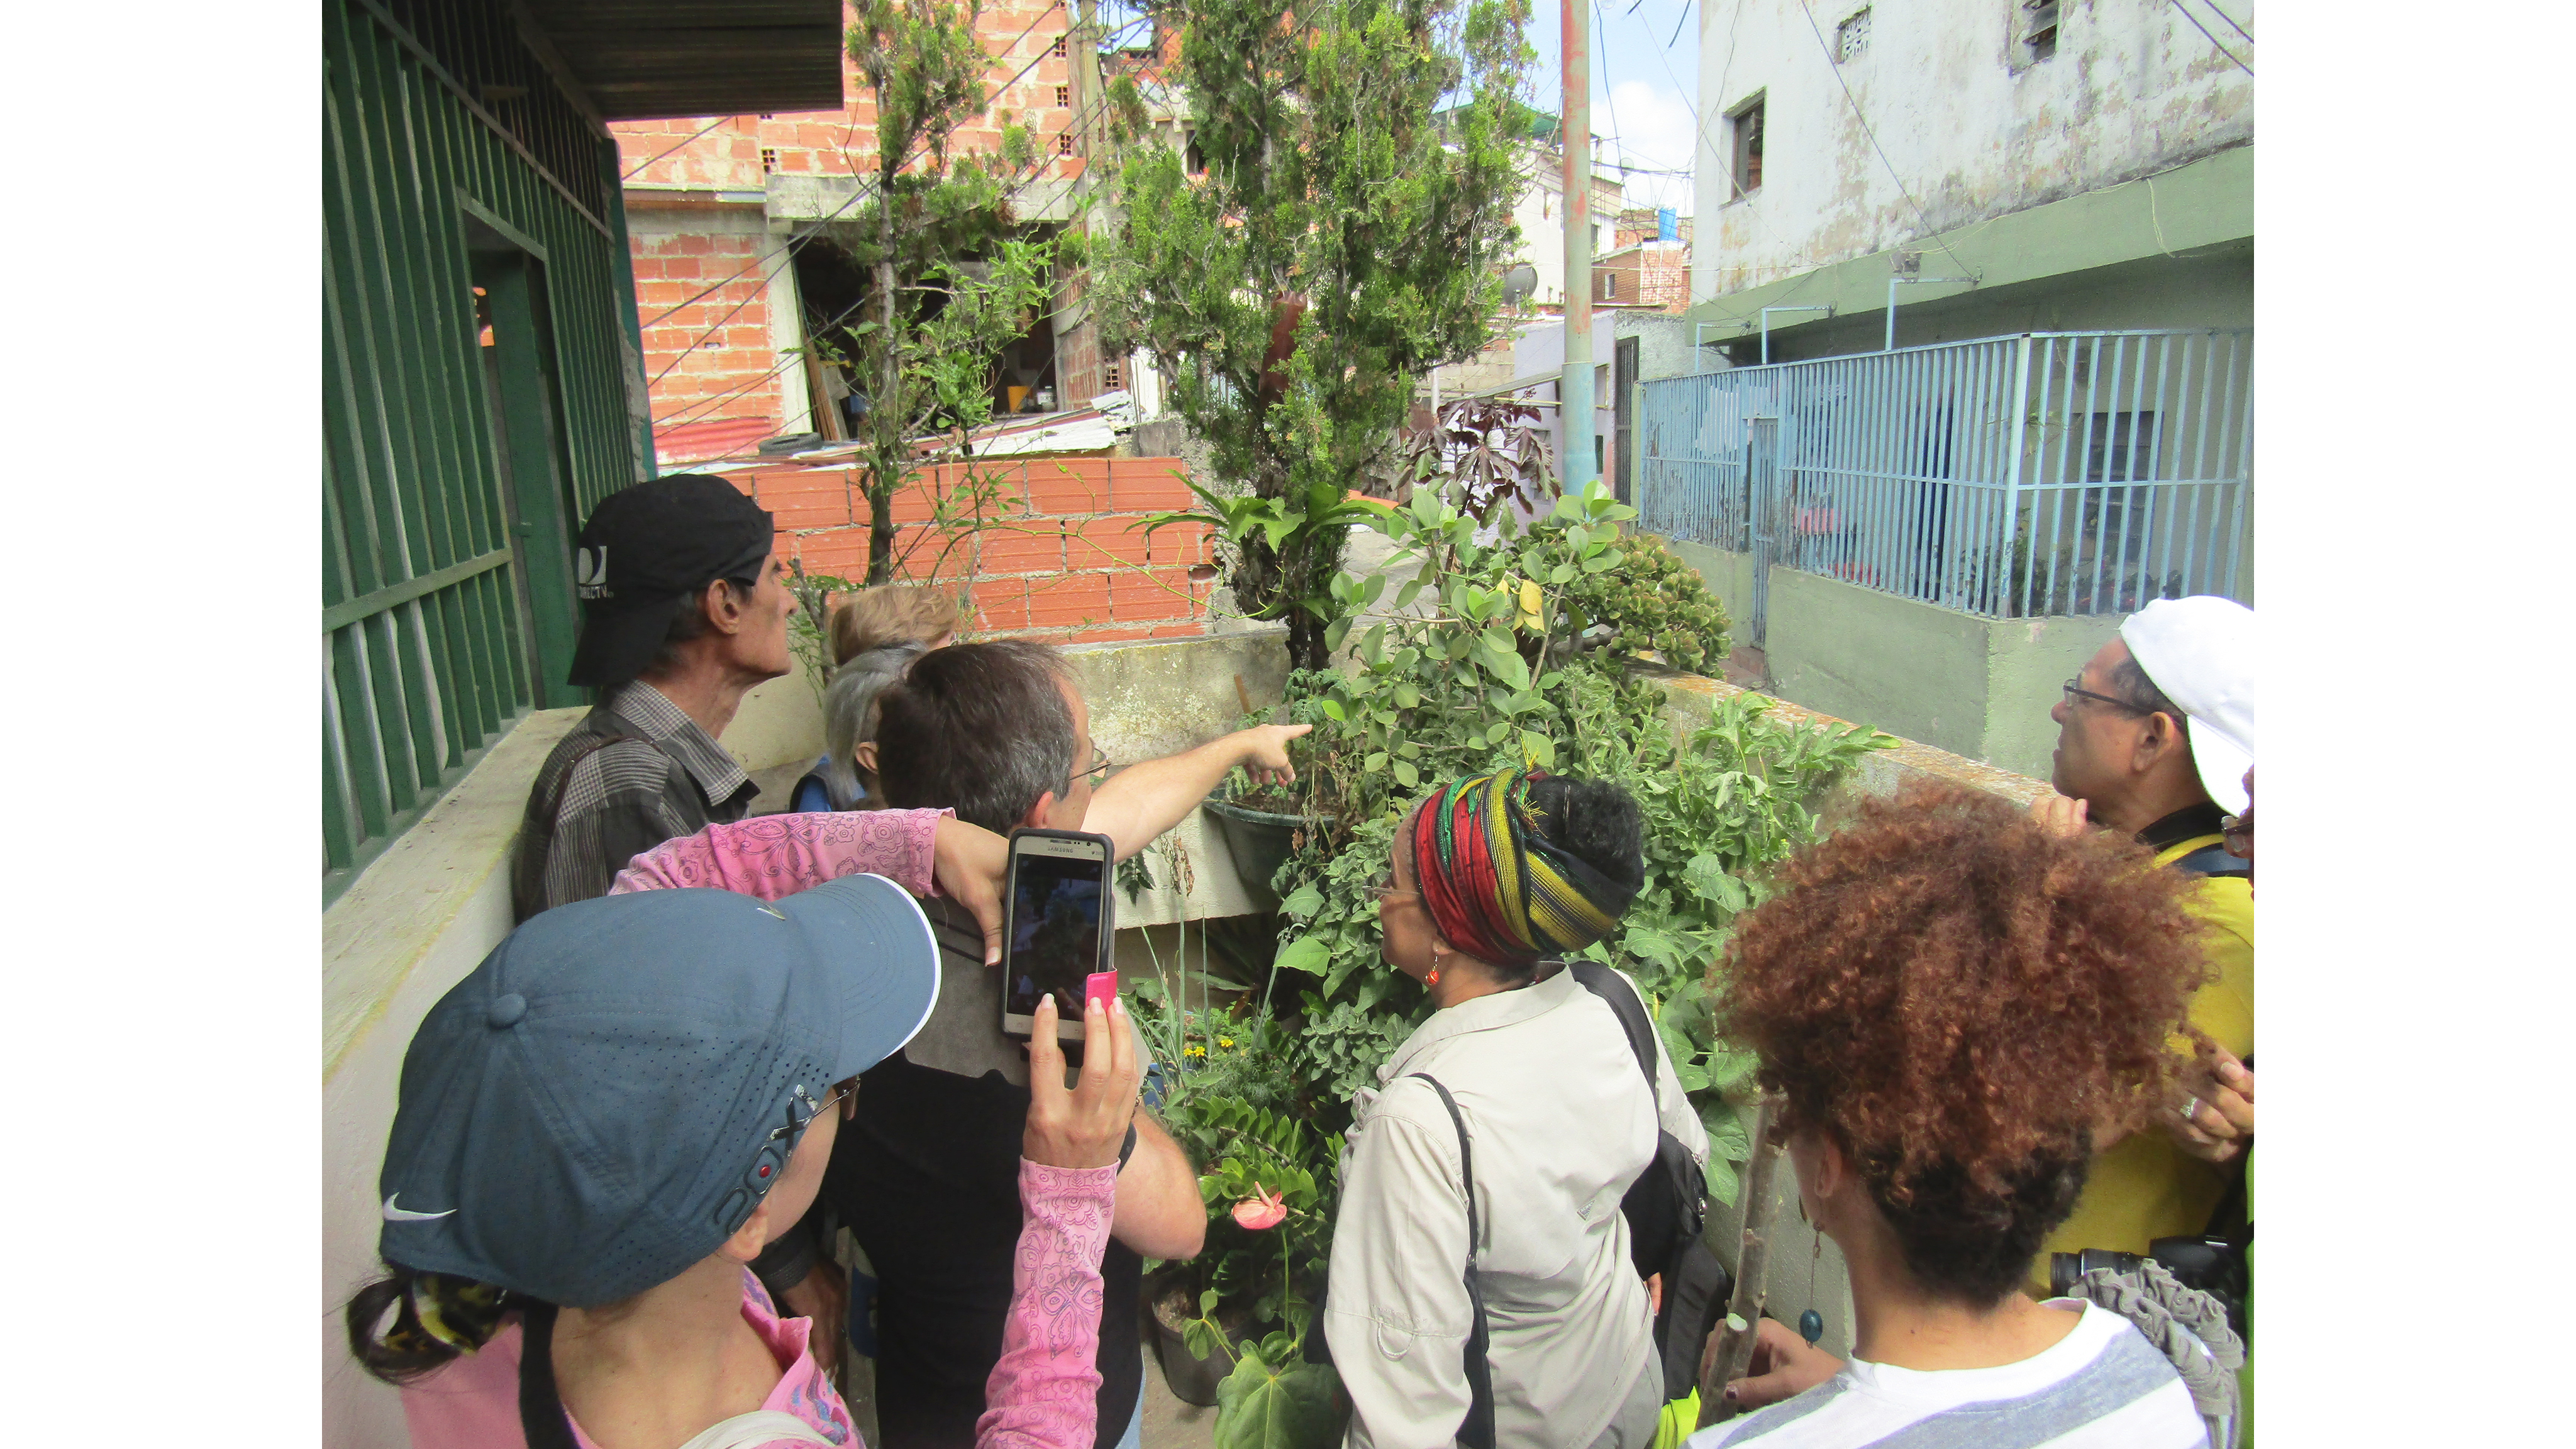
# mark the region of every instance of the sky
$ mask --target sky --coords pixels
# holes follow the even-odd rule
[[[1679,174],[1630,174],[1627,184],[1631,205],[1671,206],[1687,216],[1694,205],[1690,172],[1695,160],[1698,5],[1695,0],[1593,0],[1591,121],[1593,133],[1605,139],[1604,153],[1638,167]],[[1544,111],[1560,110],[1562,12],[1558,0],[1536,0],[1529,35],[1540,56],[1532,78],[1532,103]]]
[[[1627,186],[1632,205],[1671,206],[1687,216],[1693,207],[1693,191],[1689,173],[1695,161],[1698,0],[1593,0],[1596,15],[1592,29],[1592,131],[1606,141],[1605,153],[1644,170],[1629,175]],[[1534,0],[1528,33],[1538,56],[1531,75],[1531,103],[1543,111],[1558,113],[1562,94],[1560,68],[1562,13],[1559,0]],[[1115,27],[1136,14],[1123,0],[1107,0],[1100,9],[1104,25]]]

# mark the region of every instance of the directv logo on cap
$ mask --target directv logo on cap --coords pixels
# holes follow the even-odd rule
[[[604,545],[596,548],[584,547],[577,550],[576,567],[577,596],[584,600],[604,599],[610,596],[606,573],[607,550]]]

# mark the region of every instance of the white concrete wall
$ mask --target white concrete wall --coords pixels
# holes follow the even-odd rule
[[[1562,159],[1546,148],[1535,148],[1524,154],[1522,165],[1531,178],[1514,203],[1513,216],[1522,233],[1517,260],[1532,265],[1537,275],[1537,288],[1531,300],[1536,305],[1561,307],[1564,302],[1565,263]],[[1592,205],[1596,258],[1611,249],[1616,215],[1622,201],[1622,189],[1595,170]]]
[[[2252,138],[2253,81],[2164,0],[2065,0],[2058,52],[2047,61],[2024,64],[2013,28],[2023,11],[2013,0],[1945,0],[1873,5],[1869,47],[1845,65],[1829,59],[1838,23],[1864,7],[1858,0],[1807,10],[1796,0],[1744,0],[1740,6],[1703,6],[1693,302],[1892,247],[1907,239],[2060,199],[2162,169]],[[1725,114],[1760,93],[1766,100],[1763,186],[1746,198],[1732,201],[1730,129]],[[2252,47],[2212,18],[2210,25],[2250,64]],[[2227,12],[2252,29],[2252,0],[2228,0]],[[1938,251],[1923,260],[1926,275],[1944,275]]]

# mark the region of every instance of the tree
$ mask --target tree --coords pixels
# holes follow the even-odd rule
[[[855,369],[869,402],[859,427],[870,512],[869,584],[886,582],[895,568],[893,498],[909,478],[966,452],[966,439],[990,417],[993,362],[1047,298],[1056,243],[1018,235],[1008,204],[1012,188],[1040,163],[1025,126],[1005,123],[990,159],[951,152],[958,130],[988,110],[987,75],[994,63],[974,31],[981,0],[855,0],[846,46],[877,106],[873,200],[842,245],[873,278],[863,320],[851,325]],[[979,510],[988,485],[971,472],[953,505]],[[942,438],[926,448],[919,440],[927,433]]]
[[[1170,404],[1209,446],[1217,478],[1251,501],[1211,514],[1227,523],[1231,585],[1249,614],[1289,621],[1292,665],[1321,668],[1331,651],[1329,590],[1355,510],[1344,498],[1392,448],[1420,377],[1437,363],[1465,359],[1485,345],[1499,301],[1499,272],[1519,241],[1510,208],[1521,182],[1514,151],[1526,65],[1528,0],[1148,0],[1159,23],[1178,26],[1177,78],[1188,98],[1204,173],[1193,176],[1176,148],[1133,148],[1121,171],[1114,218],[1096,245],[1095,293],[1106,348],[1146,347],[1173,381]],[[1122,113],[1141,111],[1133,82],[1122,78],[1112,95]]]

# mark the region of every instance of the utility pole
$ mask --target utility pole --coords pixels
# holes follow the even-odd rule
[[[1589,0],[1560,0],[1562,20],[1562,138],[1564,157],[1565,295],[1564,358],[1559,387],[1562,484],[1566,492],[1575,493],[1597,476],[1594,434],[1594,366],[1592,354],[1592,226],[1589,192]]]

